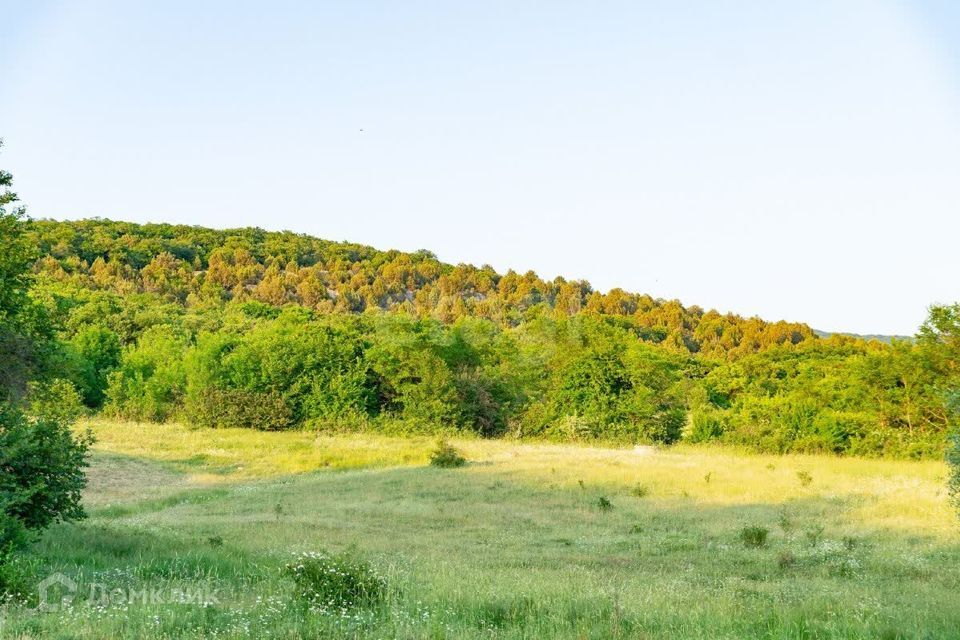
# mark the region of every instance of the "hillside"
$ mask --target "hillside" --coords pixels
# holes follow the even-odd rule
[[[877,341],[889,344],[895,340],[902,341],[909,341],[913,339],[913,336],[874,334],[860,334],[845,332],[831,332],[814,329],[815,336],[822,338],[828,338],[835,335],[853,338],[858,340],[869,341]]]
[[[498,273],[488,267],[443,264],[428,252],[404,253],[256,229],[216,230],[197,227],[87,220],[76,222],[32,221],[26,227],[28,245],[37,248],[33,297],[42,306],[62,346],[53,369],[79,392],[86,409],[125,419],[158,421],[183,420],[199,426],[266,429],[363,430],[394,434],[457,433],[562,440],[659,443],[720,441],[769,452],[822,452],[917,457],[942,455],[949,418],[940,387],[952,364],[919,342],[892,345],[837,335],[822,340],[806,325],[739,317],[615,289],[603,295],[582,281],[542,280],[534,274]]]
[[[38,265],[39,272],[58,280],[74,282],[86,288],[155,294],[171,302],[185,306],[251,300],[273,305],[296,304],[323,313],[401,312],[449,323],[463,317],[482,317],[510,327],[546,311],[569,317],[582,312],[627,318],[651,342],[667,344],[694,353],[722,356],[747,354],[775,344],[803,342],[814,338],[814,332],[804,324],[766,321],[713,311],[616,289],[604,294],[593,290],[587,281],[543,280],[532,272],[499,274],[488,266],[442,264],[431,252],[380,251],[363,245],[329,241],[290,232],[269,232],[253,228],[222,230],[180,225],[130,223],[96,219],[73,222],[31,221],[31,236],[44,258]]]

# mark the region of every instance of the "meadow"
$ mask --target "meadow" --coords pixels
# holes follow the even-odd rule
[[[0,638],[33,638],[960,638],[960,531],[943,489],[947,466],[937,461],[897,461],[803,455],[768,456],[709,446],[609,448],[473,439],[452,441],[470,462],[457,470],[428,466],[434,439],[357,435],[322,436],[308,431],[267,432],[98,421],[87,423],[97,437],[86,495],[87,521],[57,525],[43,535],[26,567],[37,580],[58,571],[78,584],[74,603],[55,611],[35,612],[36,597],[7,606],[0,620]],[[389,585],[386,600],[373,607],[321,611],[298,604],[284,567],[300,552],[348,550],[366,559]],[[90,591],[115,595],[89,602]]]

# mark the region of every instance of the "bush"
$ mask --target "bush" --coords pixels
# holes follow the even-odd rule
[[[747,526],[740,530],[739,536],[742,543],[749,548],[758,548],[766,546],[769,531],[767,528],[759,526]]]
[[[73,357],[74,378],[83,396],[83,401],[88,407],[97,408],[103,404],[108,383],[108,374],[120,364],[121,350],[119,338],[115,332],[100,326],[90,326],[81,330],[69,343],[69,350]]]
[[[135,347],[125,350],[121,365],[108,376],[106,412],[117,416],[133,420],[166,421],[181,409],[186,385],[185,356],[189,347],[189,336],[170,326],[157,326],[149,329],[141,335]]]
[[[719,439],[724,433],[725,427],[721,411],[706,409],[699,409],[691,412],[689,422],[686,430],[684,434],[684,439],[690,442],[699,443]]]
[[[23,557],[13,554],[13,548],[9,546],[5,549],[0,549],[0,614],[1,616],[4,606],[10,603],[25,603],[28,596],[33,591],[32,578]],[[2,625],[2,618],[0,618],[0,625]]]
[[[482,408],[479,404],[472,410],[459,404],[460,394],[469,399],[472,393],[482,393],[475,385],[481,381],[463,377],[458,391],[458,381],[443,358],[441,330],[439,326],[421,321],[411,322],[392,319],[381,326],[374,337],[374,344],[368,354],[377,382],[378,402],[382,411],[403,420],[430,425],[462,425],[465,412],[467,419],[485,420],[481,413],[471,417],[470,412],[488,412],[490,407]],[[487,404],[489,398],[478,397],[471,402]]]
[[[440,440],[437,445],[436,449],[430,454],[430,465],[435,467],[444,468],[456,468],[465,466],[467,462],[466,458],[455,448],[445,441]]]
[[[460,422],[480,435],[486,437],[501,435],[507,429],[508,405],[509,393],[502,382],[487,377],[474,370],[464,368],[456,374],[455,383],[458,395],[457,403],[460,409]]]
[[[239,389],[228,389],[208,388],[201,391],[187,406],[187,417],[198,426],[229,428],[253,428],[263,430],[279,430],[287,428],[293,424],[293,412],[281,396],[275,392],[255,392]]]
[[[517,422],[523,435],[539,436],[557,440],[589,440],[598,439],[625,443],[648,442],[670,443],[678,440],[686,420],[686,401],[682,360],[671,353],[640,343],[632,333],[593,318],[584,318],[556,327],[556,333],[542,337],[557,353],[538,378],[529,378],[528,404]]]
[[[547,434],[563,438],[601,438],[623,442],[674,442],[679,438],[685,419],[677,378],[677,363],[650,350],[636,345],[620,347],[610,343],[586,350],[557,372],[553,390],[549,394],[547,415],[552,415],[551,423],[546,428]]]
[[[296,597],[305,604],[323,611],[362,608],[374,606],[384,601],[387,594],[387,581],[373,570],[367,562],[351,551],[336,555],[325,552],[306,552],[301,554],[292,562],[286,565],[285,572],[294,580]]]
[[[960,513],[960,431],[955,427],[950,439],[950,445],[947,451],[946,457],[950,470],[948,480],[948,488],[949,494],[954,505]],[[960,392],[951,395],[948,399],[948,405],[953,416],[960,414]]]
[[[68,424],[48,415],[31,419],[7,404],[0,404],[0,484],[0,550],[8,551],[26,543],[32,535],[57,521],[81,519],[85,516],[81,502],[81,493],[86,484],[84,469],[87,465],[87,452],[92,439],[88,434],[75,439]]]
[[[186,383],[185,407],[187,418],[203,426],[230,426],[278,429],[308,423],[322,423],[348,417],[372,415],[376,413],[373,375],[364,357],[365,343],[350,330],[313,321],[291,311],[283,313],[277,320],[263,320],[244,334],[222,333],[203,335],[185,357]]]

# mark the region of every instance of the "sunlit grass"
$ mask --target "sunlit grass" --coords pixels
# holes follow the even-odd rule
[[[325,470],[424,464],[428,460],[429,446],[435,441],[427,438],[390,438],[374,435],[321,435],[306,431],[265,432],[246,429],[196,429],[177,424],[152,424],[96,420],[78,425],[80,429],[90,428],[97,439],[95,451],[126,456],[165,463],[168,468],[187,474],[196,483],[211,483],[244,480]]]
[[[805,455],[778,456],[745,454],[725,448],[697,446],[614,448],[471,439],[451,441],[474,463],[466,473],[504,475],[514,481],[549,488],[572,488],[583,482],[593,488],[623,493],[642,482],[648,490],[647,500],[689,505],[783,504],[797,500],[821,499],[835,502],[853,527],[902,529],[950,537],[956,532],[956,520],[945,498],[946,465],[938,461],[881,460]],[[373,434],[322,435],[306,431],[264,432],[241,429],[196,429],[177,424],[154,424],[95,421],[81,426],[91,428],[97,439],[95,452],[161,462],[170,470],[183,474],[194,484],[223,483],[332,470],[426,465],[436,440],[428,437],[390,437]],[[805,487],[798,474],[809,473],[810,484]]]

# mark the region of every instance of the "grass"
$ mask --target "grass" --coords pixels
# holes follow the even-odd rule
[[[0,638],[313,638],[960,638],[960,527],[946,502],[943,463],[804,456],[755,456],[718,448],[614,449],[476,440],[451,441],[472,463],[452,474],[428,466],[435,440],[189,429],[181,426],[93,422],[98,441],[87,499],[92,516],[85,523],[57,526],[40,541],[31,573],[39,578],[57,570],[76,580],[83,595],[96,583],[117,590],[154,590],[163,602],[111,602],[96,608],[81,602],[63,611],[35,614],[15,605],[0,619]],[[388,597],[374,608],[315,611],[296,605],[295,586],[283,569],[301,553],[348,551],[369,564],[388,585]],[[763,546],[745,546],[740,534],[750,526],[768,530]],[[205,605],[192,596],[206,588],[215,596]],[[191,594],[188,603],[168,602],[177,590]],[[816,482],[798,482],[798,470],[808,473]]]

